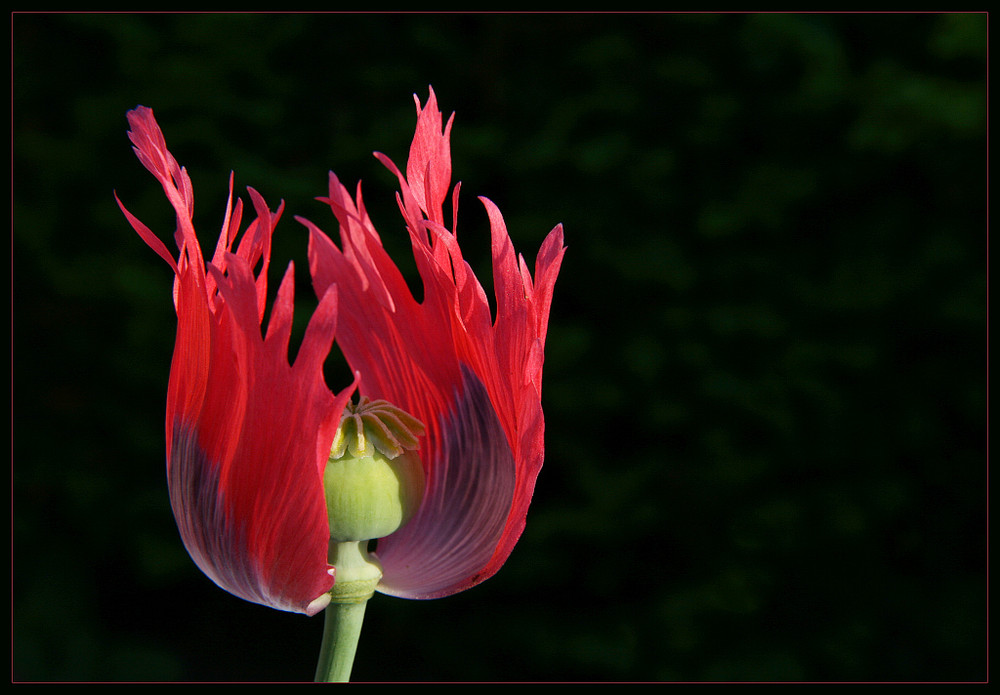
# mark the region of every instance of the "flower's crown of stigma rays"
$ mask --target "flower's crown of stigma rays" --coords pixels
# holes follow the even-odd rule
[[[376,451],[391,460],[407,451],[419,449],[419,438],[425,431],[421,422],[403,410],[382,399],[371,400],[362,395],[357,404],[349,403],[345,406],[343,415],[331,448],[330,459],[339,459],[349,452],[354,457],[372,456]]]

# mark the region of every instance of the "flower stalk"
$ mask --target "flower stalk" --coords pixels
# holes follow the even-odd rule
[[[324,630],[315,682],[349,682],[363,622],[367,601],[371,598],[382,575],[382,569],[376,557],[367,551],[368,541],[356,541],[338,542],[331,540],[329,562],[334,566],[336,582],[331,592],[331,602],[325,610],[324,621]]]
[[[383,576],[382,566],[374,553],[368,550],[369,541],[394,533],[414,515],[422,500],[425,480],[421,462],[416,450],[424,430],[423,424],[404,411],[382,400],[371,401],[363,396],[358,403],[346,405],[333,443],[323,478],[326,496],[330,535],[328,561],[335,580],[325,612],[324,632],[315,680],[319,682],[349,682],[367,603]]]

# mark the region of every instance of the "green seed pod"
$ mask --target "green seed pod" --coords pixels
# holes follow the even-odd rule
[[[423,498],[425,478],[421,461],[416,451],[423,425],[410,415],[384,401],[371,401],[363,397],[356,406],[349,405],[340,424],[324,474],[324,483],[332,543],[369,540],[387,536],[402,527],[416,512]]]

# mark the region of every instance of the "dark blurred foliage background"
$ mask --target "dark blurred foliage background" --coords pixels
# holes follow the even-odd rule
[[[368,209],[399,264],[411,263],[394,198],[395,180],[370,154],[379,149],[403,165],[415,121],[412,97],[433,85],[444,113],[458,112],[452,136],[455,178],[463,181],[462,244],[489,288],[487,220],[475,195],[488,195],[504,211],[516,248],[530,260],[553,225],[564,222],[568,248],[553,307],[546,364],[547,456],[521,542],[500,574],[473,590],[439,601],[413,602],[378,595],[371,601],[354,672],[355,681],[986,680],[986,543],[986,76],[986,14],[465,14],[16,14],[12,16],[13,310],[13,679],[24,681],[310,680],[323,622],[246,603],[218,589],[195,568],[180,543],[166,498],[162,416],[175,326],[169,269],[130,229],[111,193],[166,240],[174,219],[160,189],[129,149],[125,112],[139,103],[153,107],[172,151],[193,177],[202,245],[215,246],[230,173],[288,210],[275,235],[274,275],[292,258],[298,269],[297,317],[301,326],[313,308],[301,214],[335,234],[333,216],[313,197],[325,194],[328,168],[350,185],[363,178]]]

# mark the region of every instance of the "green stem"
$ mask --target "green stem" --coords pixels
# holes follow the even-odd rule
[[[380,565],[374,555],[367,551],[367,541],[353,541],[338,543],[330,541],[329,561],[336,569],[334,586],[331,592],[331,602],[325,610],[325,621],[319,661],[315,678],[316,682],[348,682],[350,677],[368,599],[372,596],[382,574]]]
[[[325,610],[325,620],[320,657],[315,678],[316,682],[349,682],[367,601],[354,604],[330,604]]]

